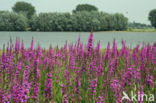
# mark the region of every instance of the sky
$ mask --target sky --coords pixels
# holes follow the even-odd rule
[[[156,0],[20,0],[21,1],[29,2],[30,3],[34,6],[35,6],[37,13],[44,12],[69,12],[71,13],[74,8],[79,4],[90,4],[95,6],[101,11],[109,13],[121,13],[128,17],[129,21],[129,22],[133,22],[133,21],[141,23],[150,24],[150,23],[148,20],[148,14],[152,9],[156,9]],[[16,2],[19,1],[19,0],[0,0],[0,10],[7,10],[11,11],[11,9]]]

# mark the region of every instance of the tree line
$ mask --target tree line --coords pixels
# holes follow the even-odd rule
[[[98,8],[92,5],[86,4],[79,4],[75,9],[72,13],[59,13],[55,12],[51,13],[42,13],[36,14],[35,11],[36,13],[35,7],[28,3],[21,1],[19,2],[17,2],[12,8],[12,12],[6,11],[0,11],[0,31],[89,31],[92,29],[95,31],[107,31],[118,30],[116,31],[126,30],[128,27],[128,18],[127,18],[122,14],[119,13],[111,14],[104,12],[102,12],[98,11]]]
[[[122,14],[117,13],[113,14],[111,14],[103,12],[99,12],[97,8],[95,6],[87,4],[82,4],[78,5],[72,13],[59,13],[55,12],[51,13],[42,13],[36,14],[35,11],[36,13],[35,7],[28,3],[20,1],[21,2],[17,2],[12,8],[12,12],[6,11],[0,11],[0,31],[89,31],[92,29],[95,31],[123,30],[126,30],[128,25],[128,19]]]
[[[1,11],[0,14],[0,30],[3,31],[23,31],[27,30],[34,31],[89,31],[93,28],[94,31],[98,31],[115,30],[126,30],[127,28],[127,23],[128,19],[121,14],[115,13],[117,14],[110,14],[102,12],[93,11],[89,12],[85,11],[69,14],[71,13],[41,13],[37,15],[33,15],[31,18],[31,19],[26,18],[24,15],[6,11]]]
[[[153,28],[151,25],[140,23],[133,21],[135,22],[132,22],[128,23],[128,28],[131,29],[144,29]]]
[[[92,11],[90,12],[84,11],[81,12],[73,13],[72,14],[68,13],[41,13],[38,15],[34,15],[30,21],[29,25],[32,31],[89,31],[92,29],[95,31],[115,30],[126,30],[127,28],[127,18],[125,17],[121,14],[110,14],[102,12]]]

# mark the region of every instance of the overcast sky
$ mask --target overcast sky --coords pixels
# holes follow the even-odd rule
[[[20,0],[21,1],[25,1],[30,3],[35,6],[37,13],[42,12],[72,12],[72,11],[78,4],[82,4],[86,3],[94,5],[101,11],[107,12],[110,13],[114,13],[119,12],[117,13],[122,13],[127,17],[128,17],[130,22],[134,21],[142,23],[150,24],[150,22],[148,20],[148,14],[150,10],[155,9],[156,9],[156,0]],[[4,0],[0,0],[0,10],[7,10],[11,11],[12,6],[19,0]]]

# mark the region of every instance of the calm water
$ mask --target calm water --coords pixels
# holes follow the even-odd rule
[[[10,40],[10,36],[12,39],[14,44],[16,37],[18,37],[24,41],[25,47],[30,47],[30,45],[32,37],[34,38],[34,44],[36,47],[38,43],[44,48],[49,48],[50,43],[54,48],[57,44],[60,47],[64,46],[64,45],[67,40],[68,44],[69,44],[73,42],[74,43],[77,41],[78,37],[78,35],[81,35],[81,42],[85,43],[86,44],[88,40],[89,34],[91,33],[87,32],[0,32],[0,46],[1,50],[3,48],[3,44],[7,45],[7,44]],[[94,32],[94,44],[95,46],[98,41],[102,42],[101,43],[101,48],[106,48],[108,41],[112,45],[114,39],[115,39],[117,43],[119,48],[121,48],[121,40],[122,40],[126,41],[127,46],[131,48],[136,46],[138,44],[147,43],[154,44],[152,43],[156,42],[156,32]]]

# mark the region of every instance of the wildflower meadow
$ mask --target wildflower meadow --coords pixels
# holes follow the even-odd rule
[[[32,38],[31,44],[29,48],[24,48],[24,43],[19,40],[21,39],[16,39],[15,46],[11,42],[5,47],[1,50],[0,57],[0,103],[147,103],[151,101],[154,103],[156,99],[156,43],[152,44],[142,44],[141,47],[139,43],[135,48],[128,48],[124,40],[121,41],[123,47],[119,49],[115,40],[114,39],[112,47],[108,42],[107,48],[103,49],[100,48],[100,42],[97,43],[97,46],[93,46],[93,33],[91,33],[88,39],[88,43],[84,45],[81,41],[80,35],[76,43],[71,44],[65,43],[64,47],[60,48],[50,46],[49,49],[45,49],[40,46],[34,47],[34,41]],[[132,98],[132,92],[138,96]],[[125,96],[124,92],[130,98],[122,98]],[[139,95],[143,94],[143,96]]]

